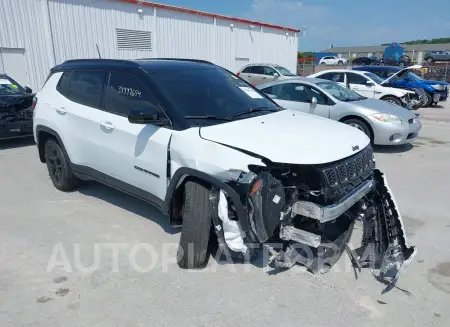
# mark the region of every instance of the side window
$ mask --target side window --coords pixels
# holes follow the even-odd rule
[[[322,75],[318,76],[318,78],[326,79],[335,82],[339,82],[344,83],[344,73],[335,72],[337,73],[329,72],[331,73],[326,73]]]
[[[115,72],[111,72],[107,91],[106,104],[108,112],[123,116],[128,116],[130,109],[140,110],[152,113],[158,113],[160,110],[155,100],[148,92],[144,84],[136,77],[130,74]]]
[[[250,66],[248,67],[247,67],[241,72],[244,73],[251,73],[251,71],[252,67]]]
[[[252,73],[255,74],[259,74],[264,75],[264,67],[262,66],[253,66],[252,69]]]
[[[317,99],[317,104],[322,105],[326,105],[328,104],[327,99],[327,97],[320,91],[313,87],[307,86],[304,87],[310,92],[310,96],[311,98],[314,97]]]
[[[106,72],[102,71],[81,71],[74,71],[71,76],[69,97],[72,101],[88,106],[96,108],[101,108],[102,99],[104,84],[105,82]]]
[[[268,75],[273,76],[276,71],[271,67],[265,66],[264,69],[264,75]]]
[[[300,84],[288,83],[281,84],[272,86],[273,95],[275,95],[277,99],[300,102],[311,102],[311,96],[306,87]]]
[[[274,95],[272,87],[268,87],[261,90],[261,91],[266,94]]]
[[[60,78],[56,88],[59,93],[68,98],[70,98],[70,84],[71,76],[72,72],[70,71],[66,72],[64,72]]]
[[[364,85],[366,84],[367,80],[366,78],[360,75],[352,73],[347,73],[347,80],[348,84],[355,84]]]

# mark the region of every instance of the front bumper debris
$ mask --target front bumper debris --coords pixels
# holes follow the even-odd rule
[[[326,272],[335,264],[346,249],[354,228],[354,224],[357,220],[361,220],[363,225],[363,234],[361,247],[355,251],[359,254],[353,258],[358,261],[353,264],[357,267],[379,267],[380,277],[392,283],[396,281],[400,269],[411,261],[416,253],[416,248],[408,245],[405,231],[399,211],[383,173],[376,169],[374,173],[374,178],[371,189],[347,211],[340,216],[334,223],[334,228],[338,230],[339,236],[333,239],[328,239],[322,235],[301,232],[291,226],[281,226],[280,238],[286,241],[283,248],[272,260],[272,265],[281,268],[289,268],[298,263],[304,265],[313,272]]]
[[[322,223],[328,222],[336,219],[349,209],[365,196],[366,194],[370,192],[373,187],[374,183],[371,179],[361,185],[356,189],[339,202],[328,206],[321,206],[316,204],[312,202],[304,201],[299,201],[294,204],[292,210],[293,214],[296,214],[315,219]]]

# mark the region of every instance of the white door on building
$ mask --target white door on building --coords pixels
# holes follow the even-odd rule
[[[24,87],[29,85],[28,73],[27,73],[25,57],[25,49],[5,48],[0,48],[0,69]]]

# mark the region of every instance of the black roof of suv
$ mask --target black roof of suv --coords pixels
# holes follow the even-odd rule
[[[213,63],[204,60],[171,58],[149,58],[147,59],[128,60],[106,59],[84,59],[68,60],[52,68],[51,72],[73,69],[99,68],[110,69],[132,69],[141,67],[148,71],[171,70],[176,70],[181,68],[186,69],[192,68],[193,69],[210,69]]]

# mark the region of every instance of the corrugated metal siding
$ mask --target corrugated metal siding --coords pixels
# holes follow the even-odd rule
[[[48,75],[50,69],[53,64],[49,50],[51,46],[51,42],[45,29],[46,6],[43,0],[0,0],[0,47],[7,48],[18,48],[25,49],[25,57],[27,68],[29,86],[35,90],[40,88]]]
[[[243,59],[249,58],[249,62],[270,62],[279,64],[296,71],[298,39],[294,36],[286,36],[284,31],[259,26],[251,27],[246,24],[187,13],[136,5],[114,1],[98,0],[0,0],[0,46],[25,48],[31,87],[36,89],[41,87],[52,65],[61,63],[65,60],[79,58],[98,58],[97,43],[103,58],[127,59],[159,57],[179,57],[205,59],[236,72]],[[152,33],[152,50],[118,49],[116,34],[116,28],[138,31],[147,31]],[[138,8],[142,9],[142,13],[138,13]]]
[[[50,0],[49,5],[55,50],[56,62],[60,63],[66,60],[80,58],[98,58],[96,44],[98,44],[102,58],[127,59],[145,58],[153,56],[151,50],[118,49],[116,38],[116,28],[141,31],[153,31],[153,9],[148,7],[143,9],[142,15],[137,12],[137,6],[101,0],[70,0],[56,1]]]

